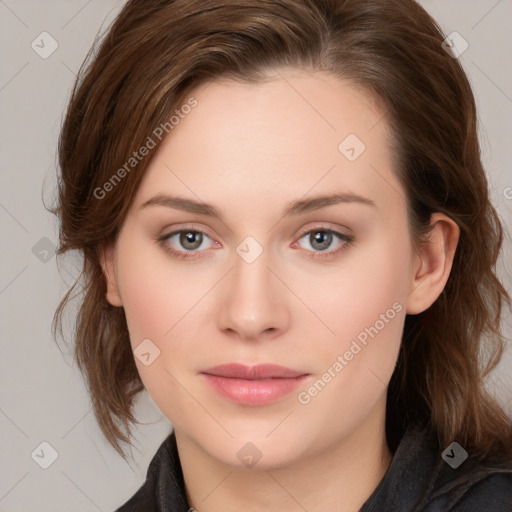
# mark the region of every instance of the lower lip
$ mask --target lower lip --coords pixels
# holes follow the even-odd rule
[[[291,392],[299,386],[307,378],[307,374],[294,378],[275,378],[263,380],[248,380],[215,376],[207,374],[203,374],[208,382],[218,393],[236,403],[255,406],[268,404]]]

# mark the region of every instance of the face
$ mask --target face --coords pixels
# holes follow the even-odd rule
[[[386,388],[396,363],[416,261],[412,250],[406,212],[405,192],[395,176],[388,141],[390,131],[383,112],[368,94],[329,74],[285,70],[256,85],[217,80],[190,93],[198,103],[174,128],[156,151],[121,229],[110,259],[113,276],[108,291],[109,302],[124,307],[138,370],[149,395],[177,430],[215,459],[236,466],[243,465],[238,451],[249,441],[263,454],[260,467],[285,465],[330,448],[370,425],[383,427]],[[244,376],[210,369],[230,362],[248,366],[271,364],[294,370],[288,377],[275,371]]]

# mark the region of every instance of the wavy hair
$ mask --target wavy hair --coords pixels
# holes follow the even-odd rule
[[[120,442],[130,443],[134,398],[144,388],[136,369],[123,308],[112,307],[106,300],[106,284],[99,260],[99,247],[115,238],[151,158],[145,158],[115,185],[115,191],[102,201],[97,192],[145,142],[156,127],[166,122],[194,87],[221,77],[254,83],[264,79],[267,70],[288,67],[327,72],[350,81],[380,100],[385,118],[392,129],[396,173],[406,192],[411,239],[416,249],[428,234],[431,214],[440,211],[455,221],[461,232],[449,280],[436,302],[421,314],[406,317],[399,358],[388,388],[386,430],[389,446],[393,451],[408,424],[421,424],[435,434],[441,448],[456,440],[478,459],[493,455],[512,456],[512,422],[486,388],[486,378],[500,360],[505,341],[500,330],[503,306],[512,304],[509,296],[494,272],[503,237],[503,228],[491,201],[478,143],[476,106],[470,84],[458,60],[441,46],[446,36],[432,17],[413,0],[129,0],[104,35],[96,40],[80,70],[65,115],[59,141],[58,199],[53,211],[60,220],[59,256],[74,249],[83,256],[82,274],[60,303],[53,321],[54,336],[63,335],[62,314],[76,292],[80,299],[74,330],[74,358],[84,376],[98,423],[107,440],[125,458]]]

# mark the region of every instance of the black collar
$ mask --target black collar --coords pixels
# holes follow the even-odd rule
[[[409,427],[400,441],[387,472],[377,487],[361,508],[359,512],[512,512],[512,461],[480,463],[470,456],[455,470],[444,461],[432,435],[422,429]],[[145,482],[132,498],[115,512],[189,512],[191,508],[187,501],[182,471],[174,431],[162,443],[150,464]]]

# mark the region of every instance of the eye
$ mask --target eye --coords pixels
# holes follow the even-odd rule
[[[189,229],[182,229],[163,236],[158,239],[159,242],[166,251],[179,258],[193,258],[201,255],[194,253],[204,252],[204,250],[208,248],[208,240],[212,241],[208,235],[201,231]]]
[[[308,254],[308,256],[313,258],[331,256],[345,249],[354,241],[353,237],[331,229],[323,228],[315,228],[317,229],[310,230],[303,234],[299,240],[306,240],[306,249],[313,252],[312,254]],[[334,244],[335,248],[331,250],[327,250]],[[298,245],[297,241],[294,245]]]

